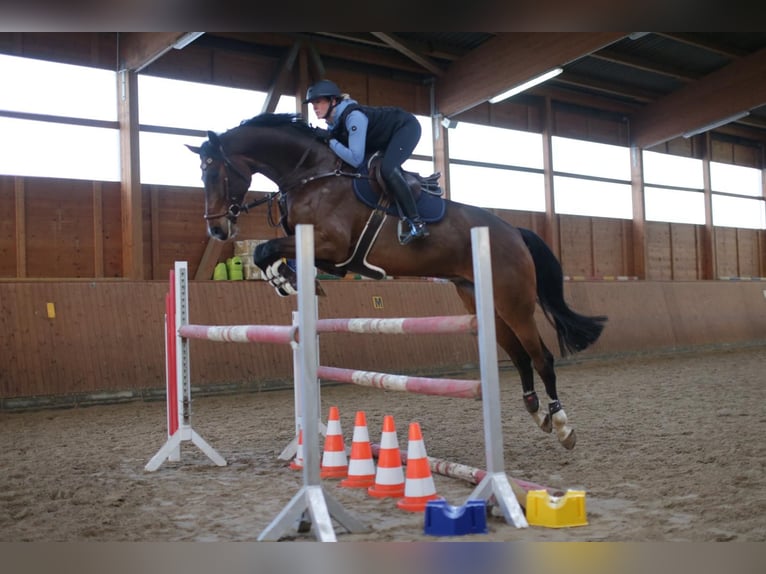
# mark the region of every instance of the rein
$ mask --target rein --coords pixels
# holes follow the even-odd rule
[[[285,227],[284,222],[287,216],[286,195],[295,188],[302,187],[314,181],[330,177],[347,177],[357,179],[372,179],[372,176],[341,170],[342,160],[337,160],[335,169],[325,172],[302,178],[288,185],[284,183],[284,177],[282,182],[278,182],[279,191],[248,203],[244,203],[244,194],[240,202],[233,202],[229,190],[229,170],[233,172],[245,181],[249,181],[251,178],[242,173],[231,161],[224,151],[222,145],[217,149],[221,155],[224,167],[224,189],[226,196],[230,201],[227,211],[214,214],[204,213],[203,218],[207,221],[224,217],[231,223],[236,223],[237,218],[243,213],[265,203],[269,203],[269,222],[272,227],[281,224]],[[307,148],[289,174],[296,174],[310,154],[311,148]],[[280,222],[274,222],[272,218],[272,211],[271,207],[274,196],[277,196],[280,215]],[[208,156],[203,167],[204,171],[214,160]]]

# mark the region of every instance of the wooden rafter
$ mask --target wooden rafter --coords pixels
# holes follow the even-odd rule
[[[138,72],[175,47],[186,43],[198,37],[201,33],[191,32],[123,32],[118,34],[119,70],[130,70]]]
[[[625,54],[608,48],[606,48],[593,53],[589,57],[608,62],[655,74],[673,78],[685,83],[697,80],[699,76],[677,68],[676,67],[651,61],[645,58],[640,58],[629,54]]]
[[[421,54],[410,46],[405,42],[399,39],[392,34],[387,32],[371,32],[371,34],[421,66],[436,76],[443,76],[444,71],[439,65],[429,58]]]
[[[634,143],[642,148],[649,148],[682,135],[762,105],[766,102],[766,48],[733,62],[733,63],[650,104],[635,116],[632,125],[632,135]]]
[[[452,116],[472,108],[498,94],[552,69],[567,64],[624,38],[625,33],[607,32],[589,33],[505,33],[496,35],[460,59],[452,63],[447,73],[437,79],[436,90],[437,107],[439,112],[446,116]]]

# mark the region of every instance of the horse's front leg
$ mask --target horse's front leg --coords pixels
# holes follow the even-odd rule
[[[287,261],[296,259],[295,236],[288,236],[282,238],[274,239],[258,245],[253,253],[254,262],[263,272],[268,283],[274,287],[278,294],[283,297],[297,294],[297,270]],[[316,295],[325,295],[324,291],[319,283],[315,281]]]
[[[273,286],[281,297],[297,294],[297,273],[287,264],[287,259],[294,259],[296,255],[294,235],[282,238],[274,239],[256,246],[253,256],[254,263],[261,269],[268,283]]]

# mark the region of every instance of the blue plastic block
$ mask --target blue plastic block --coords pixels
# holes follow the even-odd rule
[[[463,506],[451,506],[444,499],[427,502],[425,513],[424,534],[436,536],[457,536],[469,534],[488,534],[486,519],[486,502],[482,500],[468,500]]]

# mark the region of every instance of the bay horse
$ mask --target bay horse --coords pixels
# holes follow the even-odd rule
[[[209,130],[207,142],[188,148],[200,156],[205,195],[205,216],[208,235],[224,242],[236,237],[238,216],[266,200],[272,225],[272,200],[278,201],[286,236],[267,241],[255,248],[254,261],[281,295],[296,294],[296,273],[286,262],[296,257],[295,225],[306,224],[314,225],[316,267],[341,277],[348,271],[379,279],[384,275],[445,278],[453,283],[468,313],[476,313],[470,229],[483,226],[489,229],[497,344],[507,353],[520,375],[524,406],[540,428],[549,433],[555,429],[558,440],[567,450],[575,447],[576,437],[558,398],[553,356],[540,336],[533,314],[538,303],[555,329],[562,356],[584,350],[598,339],[607,320],[606,316],[586,316],[573,311],[564,300],[562,267],[543,239],[529,229],[517,228],[483,208],[443,199],[443,217],[429,226],[430,236],[401,246],[397,238],[397,218],[386,215],[380,206],[371,208],[355,198],[354,182],[363,177],[386,199],[373,175],[363,176],[337,158],[318,131],[296,114],[261,114],[219,135]],[[256,201],[244,202],[254,173],[261,173],[278,185],[279,192],[263,194]],[[534,385],[534,369],[541,378],[550,401],[547,409],[541,409]],[[368,235],[376,212],[378,222],[360,256],[359,238]],[[438,173],[426,180],[413,173],[406,174],[413,187],[438,177]]]

